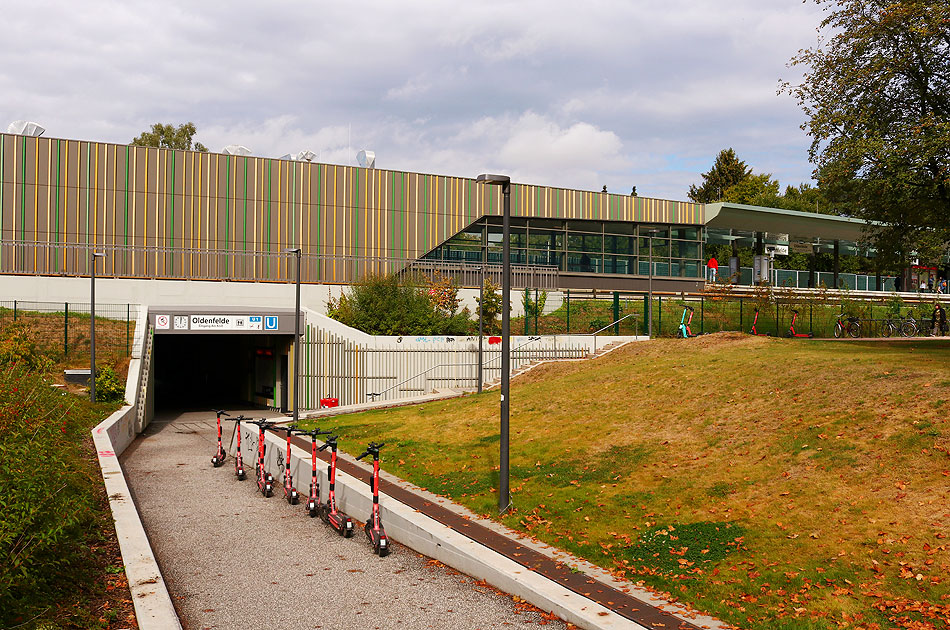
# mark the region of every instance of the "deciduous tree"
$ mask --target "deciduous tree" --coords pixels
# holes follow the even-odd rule
[[[935,256],[950,239],[950,7],[945,0],[815,0],[826,7],[827,14],[820,27],[824,34],[816,47],[800,51],[790,63],[805,69],[801,84],[784,83],[782,90],[795,97],[808,117],[803,127],[812,138],[810,154],[820,186],[833,200],[851,203],[850,214],[882,223],[869,230],[882,255],[901,259],[912,249]]]
[[[193,150],[206,153],[209,149],[199,142],[192,143],[196,130],[194,123],[189,122],[176,126],[169,124],[156,123],[151,126],[151,130],[144,132],[132,140],[131,144],[137,146],[168,148],[182,150]]]

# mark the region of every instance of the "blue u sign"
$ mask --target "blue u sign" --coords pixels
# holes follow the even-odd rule
[[[264,321],[264,326],[265,330],[278,330],[278,316],[265,316]]]

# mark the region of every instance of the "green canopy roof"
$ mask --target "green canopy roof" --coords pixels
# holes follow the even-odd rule
[[[860,219],[832,215],[720,202],[705,205],[705,225],[710,228],[738,230],[752,232],[768,232],[774,234],[788,234],[790,240],[813,241],[817,239],[825,241],[831,240],[860,241],[865,239],[865,229],[872,224]]]

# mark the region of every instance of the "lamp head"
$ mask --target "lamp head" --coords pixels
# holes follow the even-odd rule
[[[93,252],[92,255],[93,258],[97,258],[101,257],[103,258],[105,257],[105,253],[99,252]]]
[[[505,185],[510,184],[510,177],[505,175],[495,174],[481,174],[476,177],[476,182],[494,185]]]
[[[299,247],[297,248],[286,248],[282,251],[285,253],[292,253],[298,255],[301,253],[301,249]]]

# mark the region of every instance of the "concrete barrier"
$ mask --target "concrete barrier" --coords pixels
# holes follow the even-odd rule
[[[142,363],[141,351],[144,347],[144,335],[147,328],[147,309],[143,308],[136,325],[135,339],[126,384],[126,395],[132,392],[132,404],[126,404],[94,428],[92,435],[113,517],[117,536],[138,624],[140,630],[181,630],[181,625],[148,540],[118,459],[121,454],[135,438],[137,417],[136,409],[137,391]]]
[[[516,596],[577,626],[589,630],[646,630],[642,626],[544,577],[392,498],[382,493],[380,499],[381,518],[388,537],[397,542],[473,577],[485,581],[503,591]],[[336,494],[338,509],[356,520],[365,521],[372,511],[372,495],[368,484],[338,470],[336,482]],[[283,500],[282,484],[286,454],[286,441],[268,432],[266,439],[265,468],[275,476],[274,500]],[[311,453],[292,445],[292,473],[303,504],[308,491],[311,475]],[[242,425],[242,456],[249,478],[243,483],[256,484],[255,467],[257,458],[258,430],[255,425]],[[327,467],[322,460],[317,464],[321,490],[321,500],[325,500],[328,492]],[[373,553],[363,532],[359,531],[354,536],[355,544],[366,544],[366,553]],[[233,457],[236,451],[236,431],[232,430],[229,452]],[[364,466],[348,454],[340,453],[339,458]],[[233,475],[233,468],[222,467]]]

